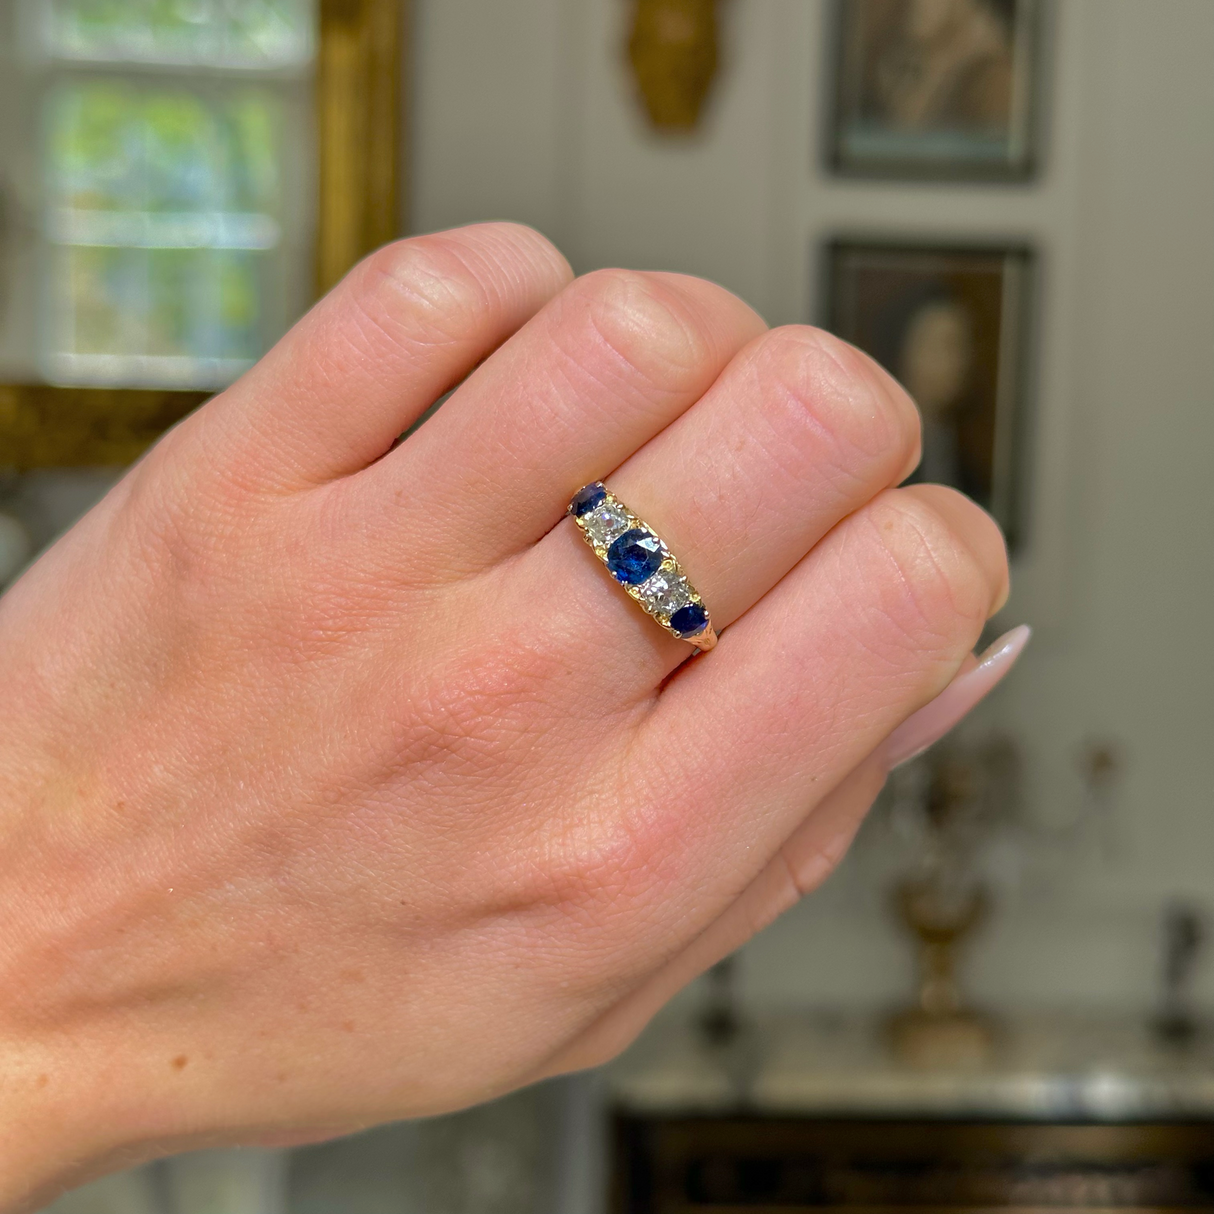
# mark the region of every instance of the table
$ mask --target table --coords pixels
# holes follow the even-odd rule
[[[614,1209],[622,1214],[690,1214],[694,1211],[899,1210],[1214,1210],[1214,1036],[1206,1032],[1183,1049],[1161,1044],[1141,1019],[1103,1014],[1021,1016],[999,1023],[989,1059],[965,1067],[926,1069],[901,1064],[892,1057],[881,1016],[823,1010],[751,1020],[730,1042],[714,1045],[684,1016],[659,1020],[608,1072],[614,1119]]]

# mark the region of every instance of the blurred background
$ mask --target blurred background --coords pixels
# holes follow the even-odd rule
[[[203,1152],[114,1177],[59,1200],[59,1214],[493,1213],[817,1209],[1214,1209],[1214,644],[1214,528],[1208,490],[1214,423],[1214,8],[1208,0],[108,0],[0,0],[0,587],[88,508],[162,429],[237,376],[360,255],[393,236],[490,218],[526,221],[553,238],[580,272],[611,265],[682,270],[724,283],[774,323],[822,323],[872,352],[909,386],[925,414],[924,477],[962,487],[999,517],[1013,544],[1013,592],[990,634],[1027,621],[1035,638],[1013,674],[953,737],[895,775],[848,858],[822,889],[678,998],[624,1058],[601,1073],[557,1081],[474,1111],[293,1152]]]

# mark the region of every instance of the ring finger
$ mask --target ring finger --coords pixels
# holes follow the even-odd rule
[[[905,392],[869,358],[827,334],[807,327],[789,327],[761,336],[740,353],[702,399],[635,453],[607,480],[613,493],[660,534],[707,605],[717,630],[729,624],[763,596],[840,520],[907,475],[918,459],[919,414]],[[641,613],[599,567],[570,524],[559,527],[534,550],[534,562],[523,561],[522,576],[537,584],[581,583],[583,592],[557,596],[557,602],[576,602],[594,635],[632,633],[653,661],[638,667],[634,646],[625,647],[641,687],[654,685],[688,651]]]

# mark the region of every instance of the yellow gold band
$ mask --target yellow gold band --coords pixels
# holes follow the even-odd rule
[[[628,594],[670,634],[706,652],[718,643],[706,606],[672,553],[653,529],[637,517],[598,481],[583,487],[571,500],[568,511],[587,542],[617,582],[621,584]]]

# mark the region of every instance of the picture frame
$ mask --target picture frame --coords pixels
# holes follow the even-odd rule
[[[909,480],[944,483],[965,493],[990,512],[1003,529],[1011,549],[1023,543],[1022,497],[1024,440],[1026,431],[1029,339],[1036,255],[1025,243],[947,244],[859,237],[833,239],[825,249],[825,327],[869,354],[899,380],[917,402],[922,415],[923,457]]]
[[[837,175],[915,180],[1024,180],[1035,174],[1039,160],[1037,121],[1041,88],[1043,0],[834,0],[829,72],[832,83],[826,148],[829,168]]]
[[[316,0],[317,46],[314,77],[316,194],[312,274],[317,296],[324,294],[361,257],[399,234],[405,158],[402,146],[410,0]],[[133,462],[165,431],[214,393],[207,391],[53,385],[46,383],[0,383],[0,466],[22,471],[46,467],[124,465]]]

